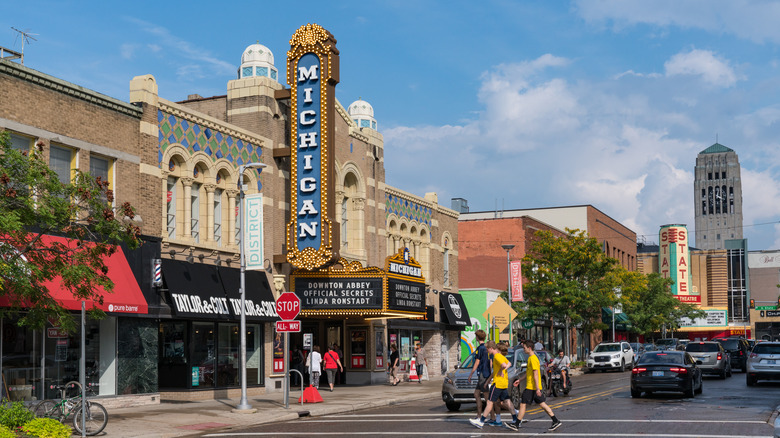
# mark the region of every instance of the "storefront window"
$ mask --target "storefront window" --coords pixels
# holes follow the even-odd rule
[[[218,387],[229,386],[236,386],[240,384],[239,377],[240,366],[239,345],[239,328],[237,324],[227,323],[220,323],[218,336],[219,342],[217,361],[217,372],[216,378]]]
[[[158,391],[158,383],[157,379],[158,369],[158,326],[155,320],[136,318],[118,318],[117,343],[117,369],[116,373],[117,387],[116,394],[139,394],[154,393]],[[105,386],[101,384],[101,395]],[[101,348],[101,356],[104,356],[104,352]]]
[[[247,376],[247,385],[259,385],[263,380],[263,360],[262,349],[263,341],[261,325],[247,325],[247,334],[246,338],[247,346],[247,360],[246,364]]]
[[[192,387],[202,386],[213,387],[215,381],[214,377],[216,356],[214,330],[215,328],[213,323],[202,323],[194,322],[193,327],[192,378]]]
[[[41,387],[38,383],[40,379],[40,350],[41,332],[28,329],[24,327],[18,327],[15,320],[4,319],[2,325],[2,363],[4,394],[11,401],[23,400],[28,401],[41,397],[39,391]]]
[[[376,354],[375,365],[377,369],[381,369],[385,367],[384,360],[384,354],[385,349],[384,344],[384,330],[378,327],[375,331],[375,350]]]

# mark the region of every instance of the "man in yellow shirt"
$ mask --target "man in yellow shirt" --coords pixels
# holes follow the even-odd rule
[[[488,353],[493,356],[493,373],[487,384],[490,384],[489,397],[486,402],[486,406],[481,417],[477,419],[469,419],[470,423],[478,428],[482,428],[487,420],[485,414],[492,412],[494,402],[504,403],[506,408],[511,412],[514,421],[518,422],[517,412],[512,404],[508,391],[508,374],[507,370],[511,364],[509,360],[503,355],[494,341],[488,341],[485,345]],[[500,417],[497,416],[496,420],[500,426]]]
[[[537,403],[551,418],[553,423],[548,429],[548,431],[553,431],[559,428],[562,423],[554,414],[550,407],[546,403],[541,384],[541,369],[539,359],[535,354],[533,341],[528,340],[523,343],[523,348],[525,353],[528,357],[526,371],[526,385],[521,397],[521,403],[518,418],[512,423],[506,423],[507,427],[513,430],[519,430],[528,405],[532,403]],[[514,384],[519,387],[520,379],[517,379]]]

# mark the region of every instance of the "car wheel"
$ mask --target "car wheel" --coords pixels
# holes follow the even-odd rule
[[[699,382],[699,386],[697,390],[695,390],[695,393],[698,394],[702,394],[703,390],[703,382],[701,377],[700,376]]]
[[[625,359],[622,359],[621,362],[621,366],[619,371],[621,372],[625,372],[626,368]]]
[[[756,383],[756,378],[749,375],[746,375],[746,382],[747,386],[754,386]]]
[[[460,408],[461,404],[456,402],[449,402],[445,403],[448,410],[451,411],[458,411]]]
[[[727,371],[724,367],[724,369],[720,374],[720,378],[724,380],[726,379],[727,375]]]
[[[634,398],[640,398],[641,396],[642,391],[632,389],[631,392],[631,397]]]
[[[688,398],[695,398],[695,389],[694,391],[695,386],[695,382],[691,382],[691,388],[684,391],[684,396]]]
[[[510,395],[511,401],[514,407],[517,409],[520,407],[521,401],[521,390],[519,386],[516,386],[512,385],[511,387],[511,391]]]
[[[732,375],[732,369],[730,363],[729,364],[727,370],[727,377],[731,377]]]

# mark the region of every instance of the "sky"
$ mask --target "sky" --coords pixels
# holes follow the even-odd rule
[[[336,97],[345,107],[360,97],[371,104],[384,140],[386,183],[414,194],[437,193],[440,204],[450,208],[450,198],[467,198],[471,212],[590,204],[632,229],[642,241],[657,243],[661,224],[686,224],[695,241],[693,171],[697,154],[717,141],[737,152],[741,166],[744,234],[750,250],[780,249],[780,25],[780,2],[757,0],[675,0],[507,1],[495,0],[231,2],[80,2],[32,0],[5,5],[0,20],[0,46],[21,50],[21,38],[11,27],[35,34],[24,50],[26,66],[127,102],[132,77],[149,74],[155,76],[161,97],[177,102],[190,95],[225,95],[227,82],[236,78],[242,51],[256,41],[271,49],[283,81],[290,36],[302,25],[315,22],[334,34],[342,63]]]

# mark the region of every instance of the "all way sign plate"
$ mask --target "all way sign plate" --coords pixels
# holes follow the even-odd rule
[[[291,321],[276,321],[276,332],[301,332],[301,322],[297,320],[293,320]]]

